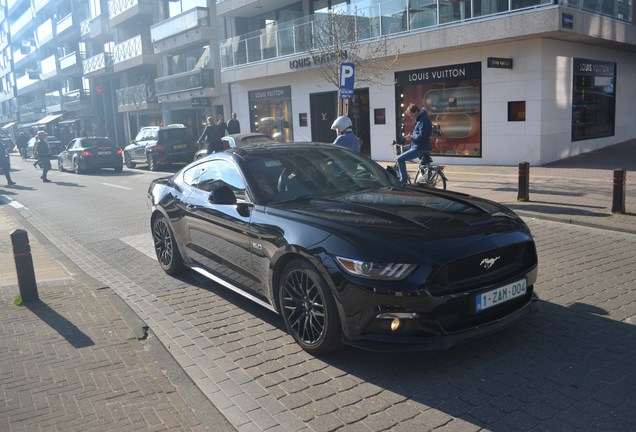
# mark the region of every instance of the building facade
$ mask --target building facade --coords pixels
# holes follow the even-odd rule
[[[402,114],[409,102],[427,108],[438,130],[433,138],[434,154],[439,162],[461,164],[543,164],[636,137],[636,127],[636,33],[632,0],[449,0],[155,0],[0,0],[0,132],[44,129],[64,140],[77,135],[106,135],[124,147],[142,126],[184,123],[197,138],[207,117],[237,113],[243,132],[262,132],[281,142],[310,141],[332,142],[336,134],[329,127],[341,112],[351,117],[363,151],[377,160],[391,160],[395,156],[391,142],[402,141],[414,125]],[[340,83],[340,64],[349,64],[352,76]]]
[[[39,129],[45,129],[65,142],[74,136],[87,135],[109,136],[121,147],[126,146],[142,126],[182,123],[189,127],[193,136],[199,134],[206,116],[222,114],[230,110],[226,87],[221,86],[218,47],[220,27],[216,25],[215,1],[209,0],[0,0],[0,81],[3,91],[0,95],[0,130],[14,134],[24,130],[32,134]]]
[[[402,115],[409,102],[426,107],[441,133],[433,136],[433,150],[437,161],[458,164],[515,164],[524,161],[539,165],[636,137],[636,109],[632,102],[636,96],[636,32],[632,1],[583,1],[555,3],[532,0],[513,1],[377,0],[334,2],[326,0],[306,0],[284,4],[261,1],[224,0],[217,4],[217,13],[224,18],[228,36],[220,43],[222,81],[231,85],[232,105],[252,131],[274,132],[280,141],[332,141],[336,134],[329,127],[340,111],[339,88],[333,65],[346,61],[354,65],[355,75],[367,65],[384,60],[382,76],[371,84],[357,84],[348,96],[344,110],[352,118],[364,152],[383,162],[394,158],[391,143],[409,133],[413,125]],[[329,41],[320,40],[328,33]]]

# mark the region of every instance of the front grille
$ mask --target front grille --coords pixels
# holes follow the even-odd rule
[[[439,269],[434,276],[429,286],[429,292],[434,295],[441,295],[459,292],[481,289],[485,286],[494,284],[524,273],[529,270],[535,265],[537,260],[535,247],[532,241],[516,244],[473,255],[451,263]]]

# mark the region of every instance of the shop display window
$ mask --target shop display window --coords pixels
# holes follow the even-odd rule
[[[616,77],[616,64],[582,59],[574,59],[572,107],[572,140],[575,141],[609,136],[613,136],[615,132],[615,117],[616,91],[615,87]]]
[[[269,136],[277,142],[291,142],[293,138],[292,113],[291,100],[291,86],[282,87],[260,90],[250,91],[248,95],[250,106],[250,128],[251,132],[255,132],[262,133]]]

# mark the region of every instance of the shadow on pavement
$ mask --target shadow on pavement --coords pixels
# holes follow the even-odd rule
[[[41,300],[27,302],[23,305],[32,312],[39,318],[62,336],[75,348],[83,348],[93,346],[94,342],[89,336],[84,333],[74,324],[54,310]]]

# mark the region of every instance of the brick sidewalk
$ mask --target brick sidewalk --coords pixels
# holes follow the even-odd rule
[[[7,205],[0,205],[0,376],[0,430],[4,432],[37,430],[86,431],[184,430],[189,431],[209,430],[193,413],[147,348],[148,341],[139,340],[143,335],[141,323],[135,332],[127,321],[126,306],[112,290],[104,287],[90,287],[56,261],[35,236],[30,238],[40,300],[17,306],[12,303],[19,293],[15,280],[15,268],[9,233],[20,227]],[[222,430],[233,430],[223,423],[219,423]]]

